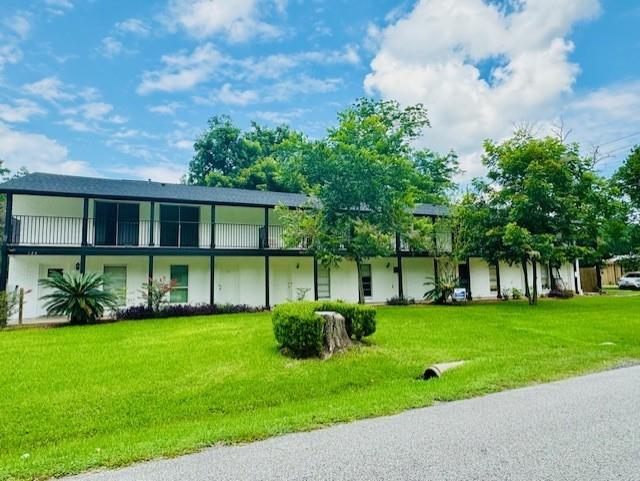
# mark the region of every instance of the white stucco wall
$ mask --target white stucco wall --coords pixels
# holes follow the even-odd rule
[[[403,290],[406,297],[412,297],[417,301],[421,301],[425,293],[432,287],[433,283],[428,281],[432,281],[434,274],[434,262],[433,258],[402,258],[403,274]]]
[[[215,260],[215,291],[214,298],[215,303],[246,304],[257,306],[265,305],[264,272],[264,257],[234,257],[218,256]]]
[[[32,291],[25,296],[24,313],[24,318],[33,318],[46,315],[44,303],[38,299],[47,292],[38,285],[38,279],[46,277],[48,268],[62,269],[65,271],[75,270],[76,264],[80,261],[79,256],[15,256],[11,255],[9,258],[9,272],[7,290],[12,290],[17,287]]]
[[[291,300],[296,300],[298,295],[297,289],[308,289],[305,296],[304,300],[313,300],[314,295],[313,262],[313,257],[270,257],[270,301],[273,306]]]

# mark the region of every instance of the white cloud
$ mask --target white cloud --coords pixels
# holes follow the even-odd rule
[[[163,115],[174,115],[178,109],[184,106],[179,102],[168,102],[168,103],[149,106],[147,110],[151,112]]]
[[[249,79],[264,78],[277,79],[287,72],[304,64],[317,64],[321,65],[344,64],[356,65],[360,62],[360,58],[357,47],[352,45],[346,45],[342,50],[313,51],[300,52],[289,54],[276,54],[270,55],[260,58],[250,58],[234,62],[244,69],[241,75]]]
[[[55,15],[64,15],[66,12],[74,7],[72,0],[44,0],[45,5],[48,12]]]
[[[156,182],[179,183],[186,169],[186,165],[181,169],[176,167],[175,163],[171,162],[167,162],[165,163],[155,163],[148,165],[142,165],[121,167],[117,167],[111,170],[111,172],[126,176],[145,180],[149,179]]]
[[[317,93],[324,93],[336,90],[343,81],[339,78],[326,78],[322,79],[316,78],[304,74],[297,77],[278,82],[267,88],[263,100],[269,102],[282,101],[290,99],[297,95],[307,95]]]
[[[123,21],[116,23],[115,28],[118,32],[134,34],[141,36],[147,36],[150,32],[150,28],[146,23],[139,19],[134,18],[130,18]]]
[[[570,140],[578,141],[586,151],[601,145],[599,154],[604,157],[601,162],[602,169],[607,170],[612,166],[622,161],[632,146],[640,143],[640,81],[632,81],[601,88],[577,97],[569,101],[561,113],[565,127],[571,130]]]
[[[170,146],[180,150],[192,151],[193,150],[194,142],[193,140],[185,139],[181,139],[183,140],[179,140],[172,142],[170,142]]]
[[[122,44],[123,43],[111,36],[108,36],[104,38],[103,37],[100,49],[102,55],[108,58],[112,58],[122,53],[124,49]]]
[[[258,91],[249,89],[247,90],[234,90],[230,84],[226,83],[219,89],[215,93],[213,97],[219,103],[235,105],[246,105],[257,101],[259,97]]]
[[[260,20],[260,3],[269,3],[255,0],[170,0],[164,20],[170,31],[174,31],[180,28],[196,38],[203,38],[218,34],[224,34],[231,42],[241,42],[253,37],[275,38],[281,35],[281,31],[272,25]],[[284,11],[285,3],[280,0],[275,2],[276,10]]]
[[[257,119],[263,120],[275,124],[289,124],[293,120],[299,118],[307,112],[305,109],[295,109],[291,111],[258,111],[253,113],[253,116]]]
[[[460,153],[464,168],[474,175],[481,171],[478,152],[484,138],[500,139],[509,134],[514,125],[522,121],[536,121],[553,117],[557,112],[557,104],[570,94],[580,68],[568,60],[574,46],[567,38],[575,23],[593,18],[600,12],[599,0],[524,0],[511,3],[512,11],[482,0],[422,0],[408,13],[383,30],[370,29],[377,51],[364,83],[367,91],[379,93],[386,98],[396,99],[405,104],[424,103],[428,109],[433,126],[424,142],[433,148],[444,151],[454,148]],[[487,65],[493,65],[493,69],[487,73]]]
[[[0,45],[0,74],[5,66],[9,64],[15,64],[22,60],[22,51],[15,45],[7,43],[8,44]]]
[[[68,88],[56,77],[46,77],[36,82],[23,85],[22,89],[25,92],[42,98],[49,101],[68,101],[74,99],[75,95],[68,92]]]
[[[80,132],[92,132],[96,133],[105,131],[110,124],[123,124],[127,122],[126,118],[120,115],[112,114],[113,108],[111,104],[103,102],[89,102],[70,107],[61,110],[60,113],[67,117],[58,123],[66,126],[75,131]]]
[[[175,54],[161,56],[165,67],[161,70],[144,72],[141,82],[137,89],[138,94],[145,95],[155,91],[171,92],[184,90],[188,90],[198,84],[208,80],[222,61],[222,56],[210,42],[196,48],[189,54],[182,52]]]
[[[4,124],[0,123],[0,157],[6,161],[6,166],[13,171],[17,171],[20,167],[25,167],[30,171],[48,172],[84,175],[95,175],[95,171],[87,162],[69,159],[68,149],[56,141],[44,135],[14,130]]]
[[[0,20],[0,36],[0,75],[5,66],[11,64],[16,64],[22,60],[23,54],[19,44],[26,39],[31,29],[31,25],[26,15],[21,14],[17,14]]]
[[[45,114],[45,110],[40,107],[39,105],[32,101],[27,99],[15,99],[10,106],[10,104],[0,104],[0,120],[11,123],[21,123],[28,122],[31,117]]]

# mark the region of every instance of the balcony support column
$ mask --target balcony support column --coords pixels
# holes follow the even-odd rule
[[[82,233],[81,246],[86,247],[88,244],[88,227],[89,205],[89,198],[84,196],[83,201],[83,208],[82,229]],[[79,270],[80,274],[85,274],[86,268],[86,257],[85,253],[80,255]]]
[[[6,291],[8,279],[9,260],[8,251],[8,245],[12,238],[12,217],[13,195],[9,192],[6,196],[4,235],[3,235],[1,251],[0,280],[0,291]]]
[[[150,204],[150,212],[149,237],[149,246],[152,247],[155,245],[155,241],[154,237],[155,233],[155,201],[151,201]]]
[[[148,256],[148,281],[147,279],[148,287],[147,293],[148,307],[150,308],[152,307],[151,298],[151,283],[153,279],[154,273],[154,259],[153,255],[149,255],[151,256]]]
[[[264,258],[265,264],[264,268],[265,272],[265,305],[266,309],[270,309],[270,262],[269,257],[267,254]]]
[[[396,247],[397,267],[398,292],[399,299],[404,299],[403,282],[402,257],[401,252],[401,241],[399,233],[396,233],[395,243]]]
[[[468,288],[468,298],[469,300],[473,300],[471,288],[471,274],[470,259],[468,256],[466,259],[466,270],[467,278],[466,280]]]
[[[215,256],[211,255],[210,258],[210,283],[209,302],[212,306],[214,304],[215,300]]]

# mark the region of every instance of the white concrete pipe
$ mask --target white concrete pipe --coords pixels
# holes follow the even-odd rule
[[[423,380],[428,380],[433,378],[437,378],[441,377],[444,372],[458,367],[464,364],[466,361],[454,361],[454,362],[434,364],[430,366],[424,371],[423,376]]]

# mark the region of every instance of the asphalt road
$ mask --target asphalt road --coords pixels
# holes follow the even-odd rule
[[[538,386],[509,391],[469,400],[442,404],[397,415],[361,421],[307,433],[293,434],[245,445],[213,448],[179,458],[153,461],[114,471],[89,473],[67,480],[82,481],[292,480],[399,480],[460,481],[479,480],[566,481],[613,480],[640,481],[640,365]]]

